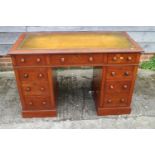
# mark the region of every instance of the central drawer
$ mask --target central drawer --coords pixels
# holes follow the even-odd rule
[[[101,65],[105,63],[107,59],[106,58],[106,54],[64,54],[60,55],[54,55],[50,56],[50,64],[54,66],[60,66],[75,65]]]

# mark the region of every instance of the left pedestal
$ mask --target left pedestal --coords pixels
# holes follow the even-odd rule
[[[56,82],[56,78],[55,71],[49,67],[44,67],[40,66],[34,67],[36,66],[25,66],[27,67],[20,66],[18,67],[14,66],[15,76],[16,74],[16,80],[20,97],[21,102],[22,106],[22,116],[26,118],[29,117],[55,117],[56,115]],[[26,61],[23,57],[20,61],[23,61],[23,59]]]

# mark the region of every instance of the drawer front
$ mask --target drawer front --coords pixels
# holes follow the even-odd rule
[[[37,66],[46,65],[46,57],[42,55],[18,55],[17,57],[17,54],[14,58],[15,62],[14,62],[16,66]]]
[[[46,81],[48,80],[48,76],[47,69],[43,68],[38,68],[34,69],[30,68],[26,68],[22,69],[16,69],[17,72],[19,77],[20,81],[25,82],[39,81],[37,82]]]
[[[35,82],[37,83],[33,82],[35,83],[22,83],[22,87],[21,85],[22,89],[22,91],[24,95],[32,96],[31,95],[33,96],[34,95],[49,95],[49,88],[48,83],[39,83]]]
[[[108,64],[136,64],[134,63],[138,64],[139,62],[139,56],[141,55],[137,54],[108,54]]]
[[[118,95],[114,94],[116,95],[112,94],[106,94],[104,100],[103,107],[110,107],[108,108],[113,107],[121,107],[128,106],[128,95],[126,94],[116,94]]]
[[[53,106],[49,97],[25,97],[25,103],[23,107],[23,110],[49,110],[53,108]]]
[[[50,64],[53,65],[63,66],[64,64],[64,66],[67,65],[93,65],[104,64],[106,60],[106,55],[100,54],[67,54],[63,55],[54,55],[50,57]]]
[[[120,66],[110,66],[108,67],[107,68],[106,79],[109,80],[118,80],[122,79],[123,80],[127,80],[132,79],[132,78],[134,75],[134,71],[135,67],[133,66],[124,66],[126,67],[122,66],[124,67]]]
[[[107,85],[105,87],[106,93],[126,93],[130,91],[131,85],[131,81],[108,81],[110,82],[107,81],[105,85]]]

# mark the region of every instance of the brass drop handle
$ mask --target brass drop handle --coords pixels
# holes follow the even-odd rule
[[[92,62],[93,61],[93,57],[89,57],[89,61]]]
[[[40,77],[38,78],[40,78],[44,77],[43,76],[42,72],[41,74],[40,72],[38,76]]]
[[[65,60],[66,59],[62,57],[60,60],[62,61],[60,62],[64,62]]]
[[[115,72],[111,72],[111,75],[114,76],[117,74]]]
[[[42,61],[40,60],[42,59],[38,58],[36,60],[38,63]]]
[[[113,56],[113,60],[116,61],[117,59],[116,55],[114,58]]]
[[[33,105],[33,103],[31,102],[29,102],[29,105]]]
[[[40,90],[43,91],[46,89],[43,87],[41,87]]]
[[[26,91],[30,91],[31,89],[32,88],[28,87],[27,86]]]
[[[44,105],[46,105],[46,102],[44,101],[41,103]]]
[[[127,70],[124,74],[125,76],[129,76],[129,72]]]
[[[28,78],[29,76],[29,75],[25,73],[24,76],[24,78]]]
[[[125,101],[125,99],[123,98],[120,100],[123,104]]]
[[[129,56],[127,59],[127,60],[131,61],[132,59],[133,58]]]
[[[22,58],[20,60],[22,63],[26,61],[24,60],[26,59]]]
[[[114,86],[112,85],[110,85],[110,89],[114,89]]]
[[[110,99],[108,99],[107,102],[110,103],[113,101]]]
[[[123,85],[123,88],[126,89],[129,87],[127,85]]]

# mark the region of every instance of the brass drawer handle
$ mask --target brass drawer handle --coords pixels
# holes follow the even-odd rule
[[[31,102],[29,102],[29,105],[33,105],[33,103]]]
[[[133,58],[129,56],[127,59],[127,60],[131,61],[132,59]]]
[[[43,87],[41,87],[40,90],[43,91],[46,89]]]
[[[116,55],[114,58],[113,56],[113,61],[116,61],[117,59]]]
[[[125,76],[129,76],[129,72],[127,70],[124,74]]]
[[[41,103],[44,105],[48,104],[44,101]]]
[[[108,99],[107,102],[110,103],[113,101],[110,99]]]
[[[126,89],[129,87],[127,85],[123,85],[123,88]]]
[[[121,60],[123,60],[125,58],[121,56],[120,59]]]
[[[125,101],[125,99],[123,98],[120,100],[123,104]]]
[[[114,86],[112,85],[110,85],[110,89],[114,89]]]
[[[38,77],[41,78],[43,77],[43,74],[41,73],[39,73]]]
[[[62,62],[66,61],[64,60],[66,59],[62,57],[60,60]]]
[[[115,72],[111,72],[111,76],[115,76],[117,74]]]
[[[22,63],[26,61],[24,60],[26,59],[22,58],[20,60]]]
[[[89,61],[92,62],[93,61],[93,57],[89,57]]]
[[[26,90],[27,91],[29,92],[31,89],[30,87],[27,87]]]
[[[24,78],[28,78],[29,76],[29,75],[25,73],[24,76]]]
[[[36,60],[38,63],[42,61],[40,60],[42,59],[38,58]]]

